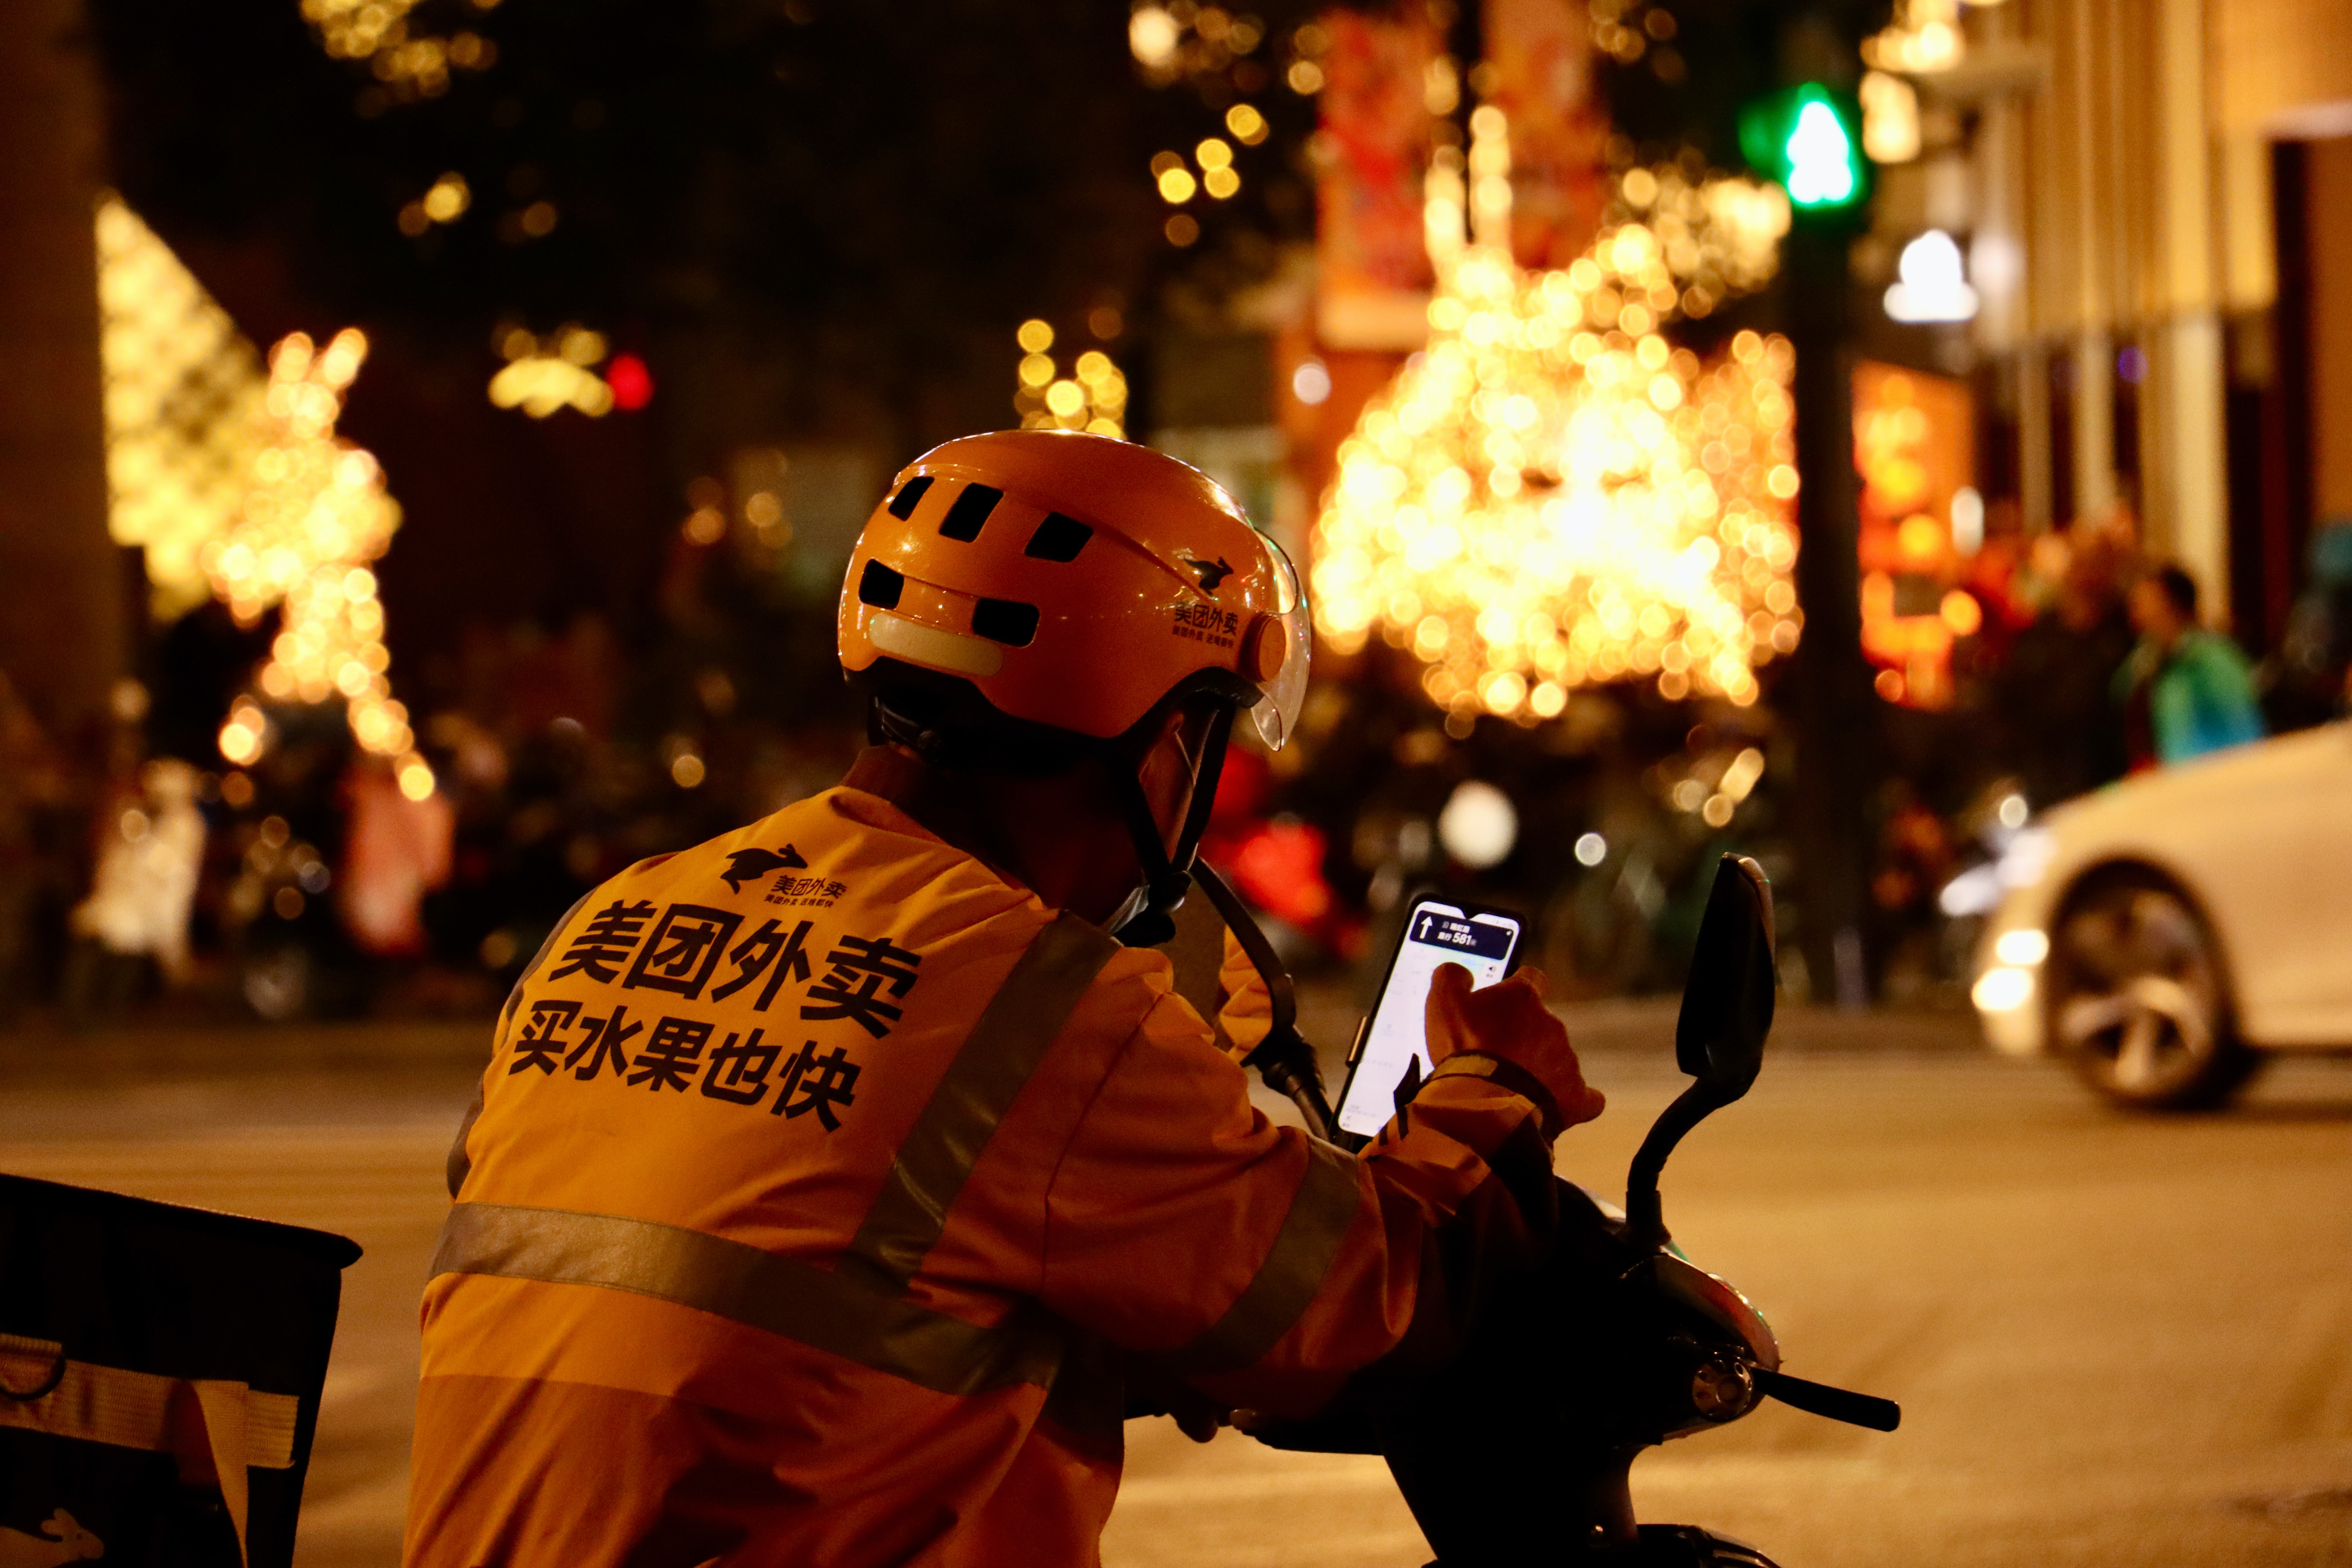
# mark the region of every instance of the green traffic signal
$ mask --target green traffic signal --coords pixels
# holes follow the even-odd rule
[[[1808,82],[1747,105],[1738,118],[1742,150],[1752,168],[1782,184],[1793,206],[1827,211],[1853,206],[1867,194],[1867,168],[1860,153],[1857,116],[1851,101],[1820,84]]]

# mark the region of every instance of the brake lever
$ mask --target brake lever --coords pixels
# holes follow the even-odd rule
[[[1896,1402],[1822,1384],[1759,1367],[1752,1371],[1758,1391],[1790,1405],[1826,1418],[1884,1432],[1895,1432],[1902,1415]]]

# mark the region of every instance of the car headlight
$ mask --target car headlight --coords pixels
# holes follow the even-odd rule
[[[1976,982],[1971,991],[1971,1001],[1980,1012],[1996,1014],[2013,1012],[2028,1005],[2032,999],[2035,989],[2034,976],[2029,970],[2005,965],[1997,965],[1987,970]]]
[[[2020,928],[2002,932],[1995,942],[1994,955],[2001,963],[2029,969],[2042,963],[2048,955],[2050,944],[2047,933],[2040,929]]]

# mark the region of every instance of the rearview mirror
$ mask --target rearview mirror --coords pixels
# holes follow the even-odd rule
[[[1726,853],[1719,863],[1699,933],[1676,1028],[1676,1057],[1681,1068],[1696,1080],[1660,1114],[1635,1155],[1629,1174],[1626,1207],[1630,1237],[1646,1248],[1668,1245],[1657,1182],[1665,1161],[1681,1138],[1708,1114],[1744,1097],[1758,1075],[1774,1013],[1777,988],[1776,936],[1769,880],[1754,859]]]
[[[1727,853],[1721,858],[1705,912],[1684,994],[1675,1040],[1680,1069],[1704,1085],[1717,1104],[1729,1104],[1746,1094],[1759,1071],[1764,1046],[1774,1018],[1778,976],[1773,905],[1769,879],[1754,859]]]

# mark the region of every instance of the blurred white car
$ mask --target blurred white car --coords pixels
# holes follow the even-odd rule
[[[2235,749],[2121,783],[2053,809],[2015,837],[1996,864],[1971,874],[1999,885],[1977,957],[1972,997],[1990,1043],[2006,1053],[2064,1057],[2101,1092],[2129,1106],[2181,1108],[2219,1103],[2241,1084],[2266,1053],[2352,1048],[2352,723],[2341,722]]]

